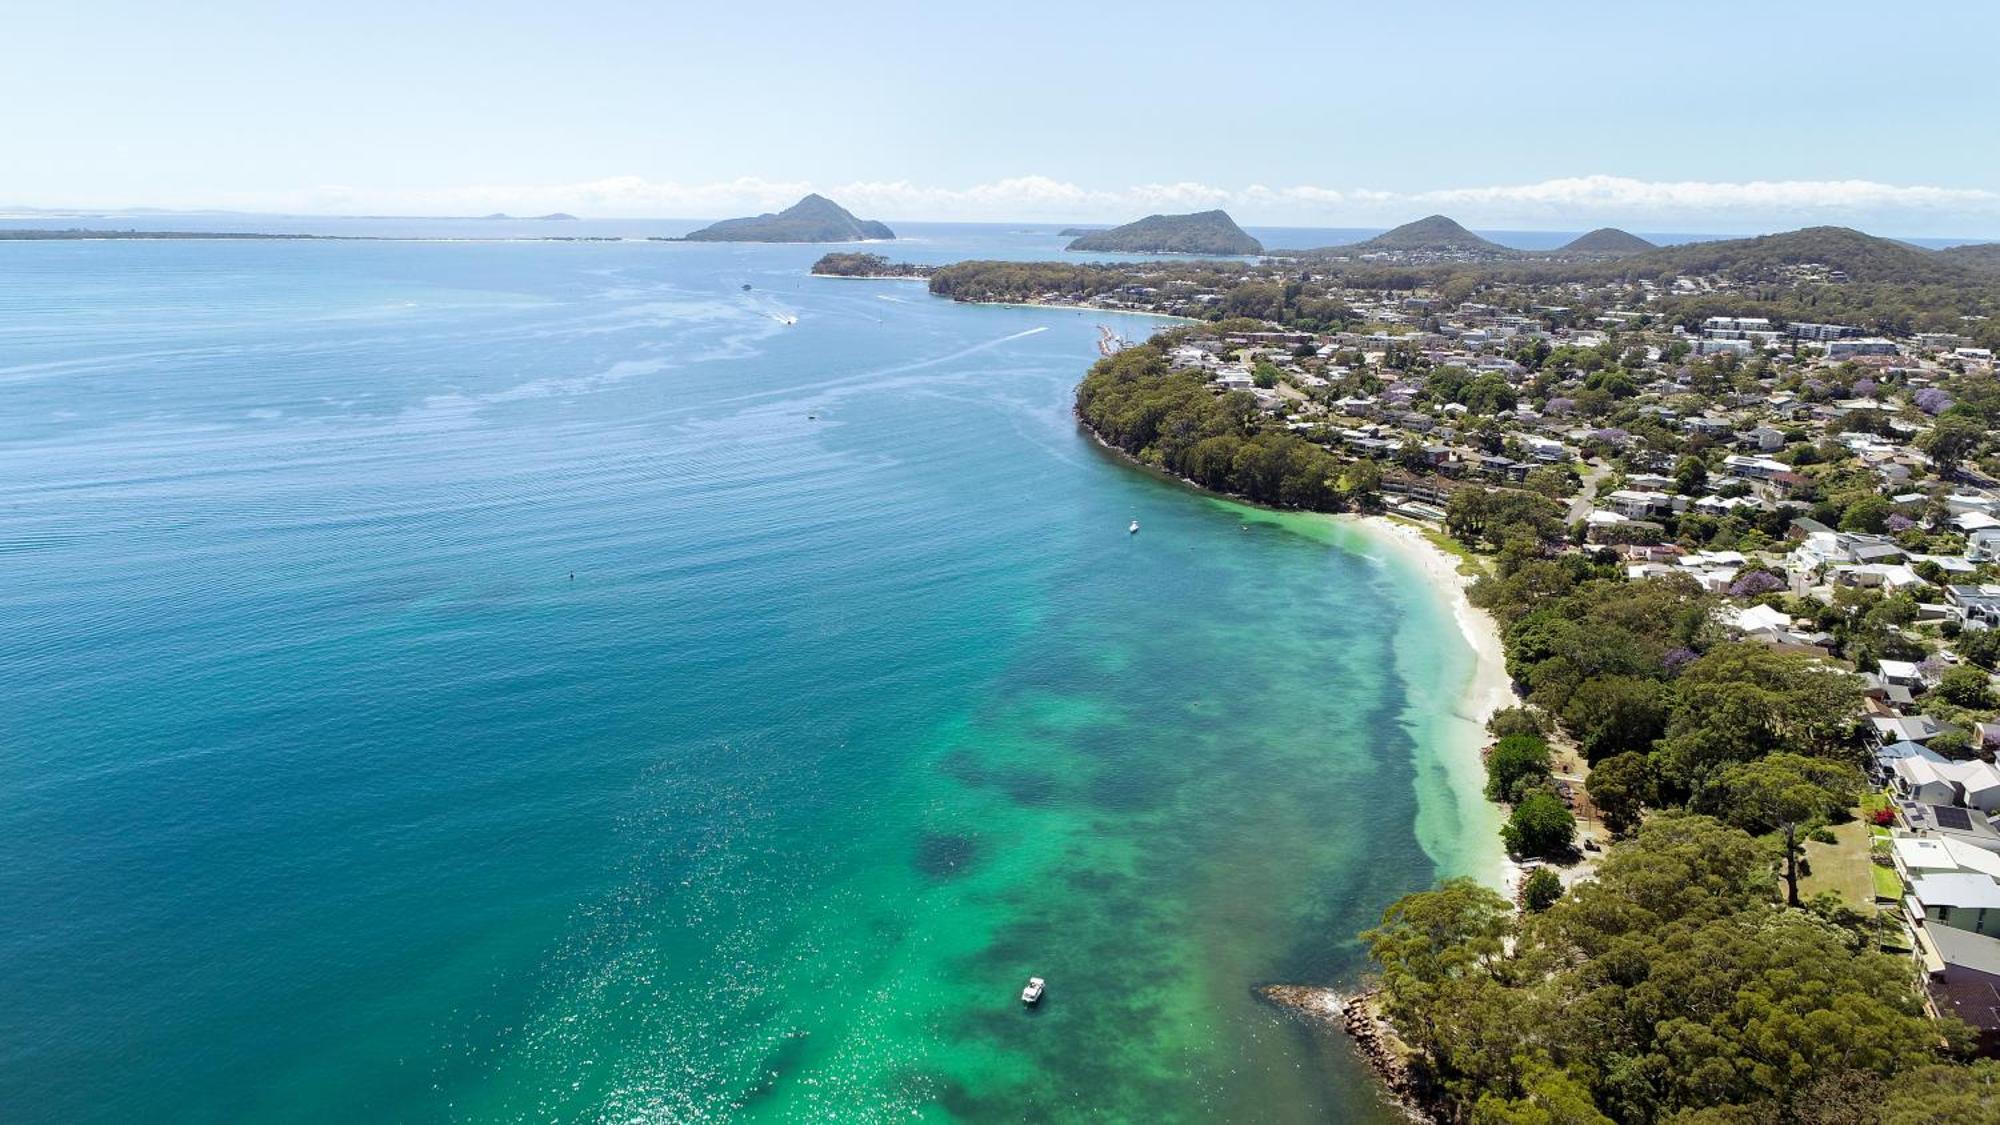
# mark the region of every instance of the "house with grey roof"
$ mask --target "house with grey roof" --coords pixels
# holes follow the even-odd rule
[[[1907,880],[1908,892],[1905,904],[1912,918],[1991,937],[2000,936],[2000,883],[1984,873],[1960,872],[1917,874]]]
[[[1899,742],[1925,743],[1938,734],[1944,729],[1935,719],[1922,714],[1913,716],[1894,715],[1884,716],[1871,716],[1870,721],[1883,745]]]
[[[1944,925],[1920,925],[1915,928],[1918,960],[1923,964],[1929,993],[1940,1010],[1951,1011],[1977,1031],[1980,1053],[1989,1055],[2000,1048],[2000,939]]]
[[[1974,810],[1912,802],[1900,802],[1898,808],[1904,822],[1914,835],[1927,838],[1949,839],[1991,851],[2000,852],[2000,830],[1995,829],[1986,816]]]
[[[1985,761],[1937,761],[1918,756],[1905,756],[1894,761],[1890,771],[1892,783],[1904,799],[1930,805],[1950,805],[1975,809],[1990,815],[2000,810],[2000,769]]]

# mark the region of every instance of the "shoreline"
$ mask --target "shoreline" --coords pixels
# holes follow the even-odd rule
[[[1471,668],[1464,684],[1440,711],[1450,725],[1434,723],[1427,732],[1436,739],[1433,767],[1441,771],[1450,834],[1460,846],[1453,863],[1439,860],[1438,837],[1425,838],[1425,819],[1435,806],[1437,791],[1425,784],[1424,763],[1419,762],[1417,840],[1448,875],[1467,875],[1515,900],[1525,872],[1507,852],[1500,835],[1501,807],[1484,796],[1486,723],[1495,711],[1521,703],[1507,674],[1504,647],[1497,620],[1471,603],[1468,592],[1474,579],[1460,570],[1461,560],[1434,543],[1413,523],[1374,513],[1325,513],[1265,508],[1283,513],[1323,517],[1329,526],[1344,529],[1400,558],[1385,565],[1412,570],[1435,604],[1445,610],[1470,652]],[[1329,985],[1264,985],[1254,991],[1272,1006],[1342,1032],[1364,1070],[1372,1075],[1385,1099],[1415,1123],[1438,1122],[1438,1106],[1413,1084],[1407,1062],[1408,1051],[1364,983],[1354,994]],[[1189,479],[1145,463],[1110,442],[1078,416],[1077,424],[1096,446],[1122,464],[1224,502],[1264,509],[1248,499],[1211,490]]]
[[[1335,518],[1404,558],[1438,604],[1445,607],[1472,656],[1470,673],[1461,693],[1448,708],[1458,730],[1436,731],[1448,740],[1438,751],[1454,797],[1468,809],[1478,809],[1492,822],[1462,841],[1479,860],[1478,870],[1464,872],[1512,897],[1519,888],[1521,866],[1508,855],[1498,833],[1502,809],[1484,794],[1486,723],[1495,712],[1521,703],[1507,674],[1504,648],[1498,624],[1490,614],[1472,604],[1467,593],[1474,579],[1460,570],[1460,559],[1434,544],[1416,525],[1378,514],[1335,514]]]
[[[1506,672],[1505,654],[1498,624],[1489,613],[1471,604],[1468,593],[1473,578],[1459,571],[1460,560],[1428,539],[1415,524],[1375,513],[1323,512],[1271,508],[1273,512],[1320,517],[1402,557],[1427,588],[1435,604],[1445,609],[1471,654],[1472,664],[1467,681],[1443,710],[1456,728],[1429,731],[1442,739],[1436,759],[1450,804],[1462,812],[1450,822],[1460,829],[1472,818],[1480,822],[1471,832],[1454,832],[1463,845],[1462,858],[1474,860],[1472,869],[1448,872],[1468,875],[1513,899],[1525,873],[1506,850],[1498,831],[1505,817],[1500,805],[1485,798],[1485,748],[1489,739],[1484,725],[1494,712],[1521,703]],[[1249,499],[1211,490],[1190,479],[1144,463],[1102,437],[1079,417],[1076,424],[1099,449],[1129,467],[1216,499],[1262,509]],[[1429,852],[1438,839],[1424,840],[1422,829],[1427,807],[1425,791],[1419,788],[1419,838]]]
[[[1521,703],[1507,674],[1503,643],[1497,620],[1470,602],[1468,592],[1474,578],[1460,570],[1461,559],[1435,544],[1418,524],[1379,514],[1332,513],[1329,521],[1356,532],[1368,544],[1388,554],[1387,567],[1413,574],[1435,604],[1445,609],[1471,654],[1471,667],[1459,695],[1439,702],[1427,731],[1433,761],[1419,764],[1417,831],[1419,843],[1438,861],[1441,877],[1468,876],[1515,899],[1525,873],[1507,852],[1499,832],[1503,806],[1486,799],[1484,751],[1490,740],[1485,724],[1495,711]],[[1433,1123],[1445,1120],[1435,1090],[1421,1088],[1412,1075],[1409,1048],[1380,1009],[1374,989],[1366,979],[1341,985],[1277,985],[1257,990],[1268,1003],[1340,1032],[1390,1104],[1413,1122]]]

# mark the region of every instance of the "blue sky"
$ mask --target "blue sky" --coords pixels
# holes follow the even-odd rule
[[[450,5],[213,0],[194,6],[85,1],[10,10],[8,63],[0,69],[0,205],[224,207],[311,212],[446,214],[563,209],[591,215],[708,217],[773,207],[817,188],[871,218],[1121,220],[1148,211],[1223,206],[1249,224],[1373,226],[1443,210],[1477,227],[1575,229],[1611,222],[1641,230],[1755,231],[1834,221],[1904,235],[2000,235],[2000,146],[1994,145],[1994,75],[1981,60],[2000,31],[2000,5],[1816,3],[1544,4],[1051,4],[513,2]]]

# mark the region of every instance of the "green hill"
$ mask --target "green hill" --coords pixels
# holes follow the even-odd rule
[[[1340,249],[1361,253],[1374,252],[1463,253],[1511,257],[1519,252],[1477,236],[1452,219],[1442,215],[1432,215],[1397,227],[1373,238]]]
[[[1555,254],[1607,256],[1635,254],[1658,249],[1656,244],[1618,228],[1605,227],[1597,229],[1578,237],[1557,250]]]
[[[1814,264],[1840,271],[1851,281],[1904,283],[1946,281],[1964,277],[1971,270],[1964,255],[1955,260],[1943,253],[1923,250],[1908,244],[1843,227],[1823,226],[1751,238],[1690,243],[1650,251],[1619,260],[1618,268],[1648,273],[1720,274],[1750,280],[1776,275],[1788,267]]]
[[[1263,252],[1262,243],[1245,233],[1222,209],[1182,215],[1153,215],[1113,229],[1087,233],[1069,243],[1066,249],[1070,251],[1231,255],[1257,255]]]
[[[722,221],[685,235],[685,241],[755,242],[841,242],[895,239],[894,233],[880,222],[860,220],[843,208],[818,194],[809,194],[794,205],[781,212]]]
[[[1935,252],[1935,257],[1953,264],[1990,272],[2000,272],[2000,243],[1985,243],[1952,247]]]

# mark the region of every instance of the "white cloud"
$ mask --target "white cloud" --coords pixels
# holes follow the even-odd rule
[[[1841,222],[1902,234],[1967,234],[2000,229],[2000,193],[1989,189],[1890,184],[1863,180],[1653,181],[1607,175],[1556,178],[1533,183],[1459,187],[1403,192],[1310,185],[1225,187],[1189,181],[1097,189],[1042,175],[1025,175],[959,188],[897,180],[832,183],[747,177],[704,184],[629,176],[528,186],[475,186],[401,192],[330,186],[278,196],[236,196],[221,202],[236,208],[323,213],[476,214],[497,211],[532,213],[561,210],[597,217],[717,217],[779,208],[816,189],[865,217],[888,219],[1122,221],[1150,212],[1227,208],[1242,222],[1257,225],[1371,226],[1398,223],[1438,210],[1479,228],[1579,229],[1607,223],[1644,229],[1728,232]]]
[[[1687,216],[1749,213],[1762,215],[1790,211],[1833,214],[1860,214],[1883,210],[1959,213],[1991,213],[2000,203],[2000,194],[1989,190],[1895,185],[1863,180],[1714,182],[1692,181],[1649,181],[1602,175],[1547,180],[1534,184],[1434,190],[1411,197],[1428,203],[1555,213],[1570,209],[1648,215]]]

